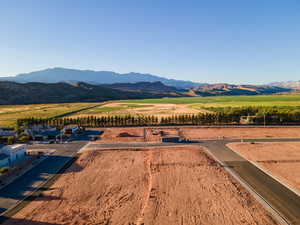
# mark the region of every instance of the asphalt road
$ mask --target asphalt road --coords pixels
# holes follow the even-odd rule
[[[296,225],[300,225],[300,197],[279,182],[275,180],[261,170],[226,146],[227,143],[238,140],[224,141],[226,140],[220,140],[216,141],[206,141],[200,145],[206,147],[213,155],[227,166],[262,197],[287,221],[291,224]],[[300,139],[255,139],[251,139],[251,141],[259,142],[264,141],[300,141]]]

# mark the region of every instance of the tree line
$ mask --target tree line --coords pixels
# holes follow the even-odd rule
[[[211,113],[188,114],[175,115],[162,117],[138,115],[128,115],[98,116],[92,116],[73,118],[33,118],[35,117],[20,119],[17,120],[17,127],[26,127],[37,124],[61,127],[72,124],[76,124],[83,127],[111,127],[134,126],[154,126],[177,125],[228,125],[251,124],[264,125],[262,124],[271,125],[300,125],[300,108],[278,107],[226,107],[224,108],[209,108],[210,112]]]

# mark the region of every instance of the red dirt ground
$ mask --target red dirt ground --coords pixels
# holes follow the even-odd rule
[[[247,159],[256,162],[260,165],[266,169],[279,179],[300,190],[300,143],[294,142],[266,142],[262,143],[253,143],[255,144],[247,143],[232,143],[228,144],[228,146],[240,153]]]
[[[254,127],[242,127],[234,128],[226,127],[228,128],[204,127],[157,127],[149,128],[137,127],[132,128],[104,128],[104,133],[101,137],[101,139],[96,142],[103,143],[130,142],[156,142],[160,141],[161,135],[152,135],[160,131],[164,131],[165,135],[174,136],[179,136],[183,138],[194,139],[200,139],[239,138],[300,138],[300,127],[265,127],[267,128],[261,127],[260,128]],[[119,137],[119,135],[124,132],[137,137]]]
[[[182,129],[182,133],[186,138],[195,139],[213,139],[222,137],[223,138],[280,138],[300,138],[300,127],[284,127],[286,128],[280,127],[247,127],[229,128],[231,127],[223,128],[217,128],[213,127],[205,128],[190,127],[190,128],[187,127]]]
[[[260,225],[278,224],[254,198],[221,167],[202,150],[197,147],[186,147],[168,148],[161,148],[136,151],[129,150],[91,151],[82,154],[76,162],[56,181],[51,190],[45,191],[43,196],[32,202],[5,224],[20,224],[24,225],[33,224],[94,224],[127,225],[131,224],[160,225],[197,225],[201,224],[218,225],[241,224]]]

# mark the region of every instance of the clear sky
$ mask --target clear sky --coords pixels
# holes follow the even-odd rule
[[[300,80],[300,0],[196,0],[192,1],[186,0],[85,0],[2,0],[0,6],[0,76],[8,76],[53,67],[61,67],[82,69],[107,70],[124,73],[129,72],[150,73],[172,78],[205,82],[257,83],[290,80]]]

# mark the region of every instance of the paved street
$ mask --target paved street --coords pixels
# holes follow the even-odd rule
[[[300,196],[291,191],[283,185],[243,158],[226,146],[226,144],[233,141],[217,140],[219,141],[206,141],[200,145],[207,148],[213,155],[227,166],[245,182],[261,196],[278,212],[291,224],[296,225],[300,224]],[[266,141],[300,141],[300,139],[275,139],[271,140],[267,139],[251,139],[251,141],[259,142]]]

